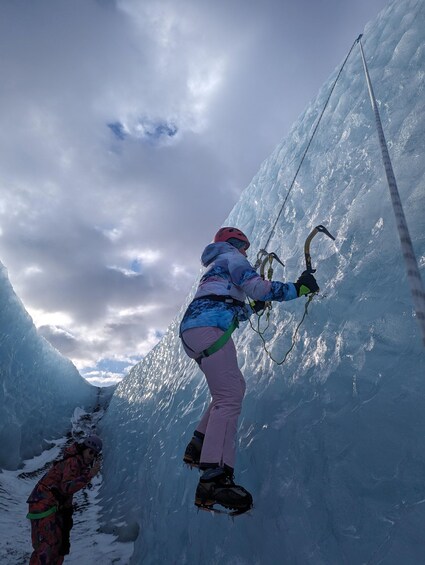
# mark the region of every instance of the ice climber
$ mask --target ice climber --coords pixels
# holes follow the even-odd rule
[[[202,265],[207,268],[200,281],[195,297],[186,310],[180,326],[180,335],[184,349],[188,356],[196,360],[206,378],[212,400],[197,426],[192,438],[186,448],[183,461],[192,466],[197,466],[203,471],[196,490],[195,505],[202,508],[212,509],[216,503],[240,513],[252,508],[252,495],[243,487],[234,483],[235,445],[238,419],[246,387],[244,378],[238,366],[235,346],[230,334],[240,321],[246,321],[254,310],[244,302],[247,296],[256,301],[255,311],[262,309],[265,301],[287,301],[320,290],[312,274],[304,272],[295,283],[263,280],[246,258],[246,252],[250,245],[248,238],[237,228],[223,227],[216,234],[213,242],[206,247],[201,256]]]
[[[70,531],[73,525],[73,494],[86,486],[99,471],[100,465],[98,458],[102,449],[102,441],[97,435],[89,435],[80,443],[73,443],[70,447],[66,448],[62,459],[54,463],[50,469],[38,482],[28,498],[29,512],[27,516],[31,521],[31,537],[34,550],[30,559],[30,565],[62,565],[65,555],[69,554],[70,548]]]

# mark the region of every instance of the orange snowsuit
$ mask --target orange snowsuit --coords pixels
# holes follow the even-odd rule
[[[61,565],[65,555],[69,553],[69,533],[72,526],[72,510],[73,494],[87,485],[91,479],[90,471],[91,467],[84,462],[82,453],[83,447],[76,443],[65,450],[64,458],[54,464],[35,486],[27,501],[29,505],[29,513],[27,517],[31,519],[33,553],[30,560],[30,565]]]

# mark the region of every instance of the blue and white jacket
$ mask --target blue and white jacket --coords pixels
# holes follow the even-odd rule
[[[201,299],[210,295],[229,296],[239,301],[244,302],[247,296],[254,300],[265,301],[287,301],[297,298],[296,288],[293,283],[285,283],[277,281],[264,281],[241,252],[230,244],[226,242],[219,242],[208,245],[201,256],[201,260],[204,267],[208,267],[201,279],[193,301],[189,304],[180,326],[180,333],[195,327],[217,327],[226,332],[236,314],[238,321],[246,321],[252,313],[252,309],[247,305],[238,305],[215,301],[207,298]]]

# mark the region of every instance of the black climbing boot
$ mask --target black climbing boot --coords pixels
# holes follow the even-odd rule
[[[215,503],[235,511],[230,514],[235,515],[243,513],[251,509],[253,505],[253,500],[251,494],[243,487],[234,483],[232,474],[227,472],[224,468],[219,467],[206,470],[201,477],[196,490],[195,505],[200,509],[216,511],[213,507]]]
[[[184,463],[192,467],[199,467],[201,453],[203,442],[203,435],[199,432],[195,432],[195,433],[185,450],[183,459]]]

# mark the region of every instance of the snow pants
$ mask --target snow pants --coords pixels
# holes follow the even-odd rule
[[[62,565],[65,556],[60,555],[62,544],[62,518],[60,513],[55,513],[45,518],[31,520],[31,535],[33,548],[34,550],[30,559],[29,565]]]
[[[235,447],[238,420],[246,387],[244,378],[238,366],[235,346],[233,340],[229,339],[225,345],[211,356],[203,358],[200,363],[200,367],[206,378],[212,398],[211,402],[199,423],[196,430],[205,435],[200,460],[201,468],[207,468],[211,466],[221,466],[225,465],[233,469],[235,465]],[[214,343],[225,332],[215,327],[200,327],[187,330],[182,334],[183,346],[188,356],[194,359],[204,350]]]

